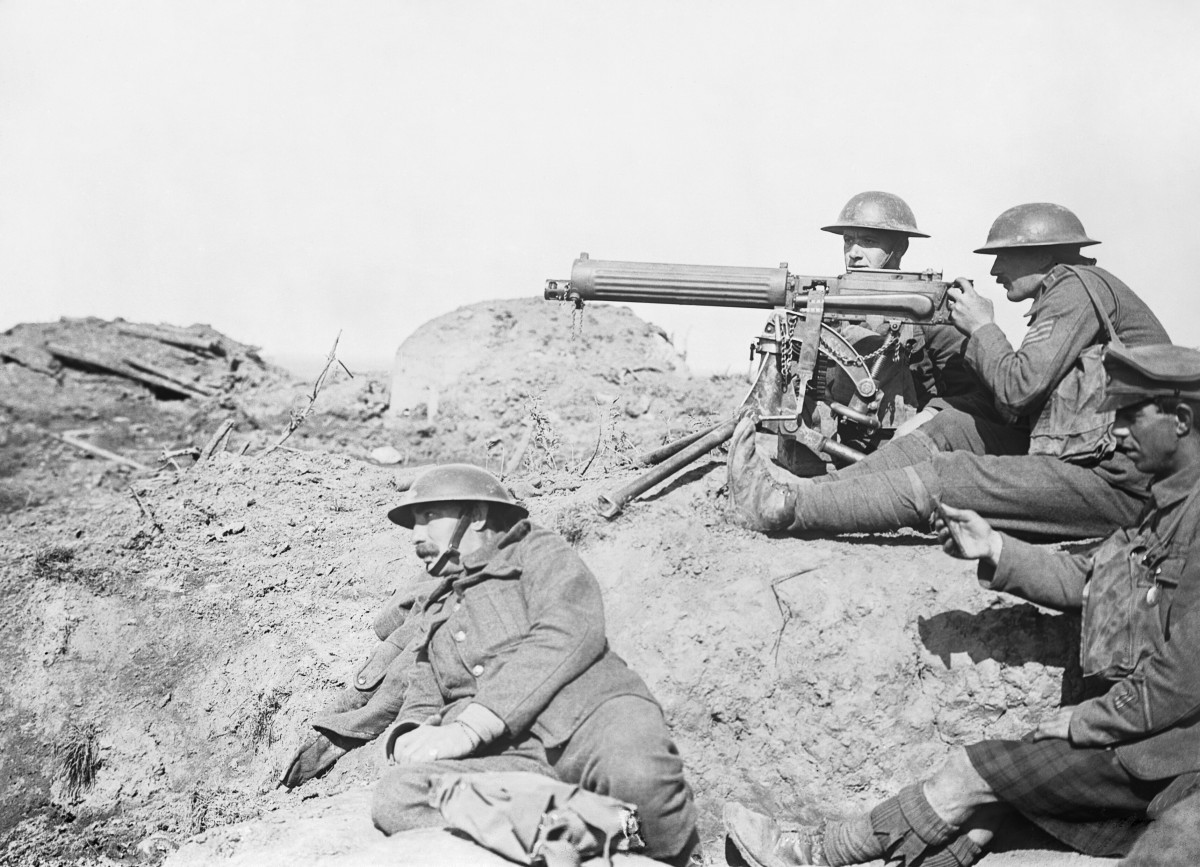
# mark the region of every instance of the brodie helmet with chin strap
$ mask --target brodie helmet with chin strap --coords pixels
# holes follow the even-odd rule
[[[401,495],[399,504],[388,512],[388,519],[399,525],[412,530],[415,522],[413,511],[415,506],[440,502],[482,502],[501,505],[504,511],[516,521],[528,516],[528,510],[519,504],[503,484],[494,475],[479,467],[468,464],[447,464],[430,468],[418,476],[411,487]]]
[[[1073,212],[1062,206],[1051,203],[1027,203],[1010,208],[997,217],[990,228],[985,244],[973,252],[983,254],[1016,248],[1065,245],[1087,246],[1101,243],[1087,236],[1081,222]]]
[[[388,519],[399,525],[412,530],[415,524],[414,508],[420,505],[449,502],[487,502],[492,510],[498,507],[514,522],[528,516],[528,511],[520,505],[499,480],[482,468],[467,464],[448,464],[431,468],[417,477],[410,489],[402,494],[400,504],[388,511]],[[436,561],[427,568],[430,574],[439,575],[448,563],[458,552],[458,547],[471,521],[471,512],[468,508],[461,513],[449,542]]]

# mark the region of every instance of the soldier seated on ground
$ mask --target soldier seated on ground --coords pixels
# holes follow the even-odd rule
[[[1124,455],[1112,451],[1102,423],[1086,449],[1066,436],[1078,420],[1048,411],[1058,405],[1051,399],[1060,383],[1079,384],[1077,363],[1090,347],[1117,341],[1132,347],[1170,342],[1166,331],[1144,302],[1119,280],[1080,254],[1081,247],[1094,244],[1075,215],[1061,206],[1040,203],[1015,206],[994,221],[986,244],[975,252],[997,254],[991,271],[1014,303],[1032,299],[1029,330],[1016,351],[993,320],[992,305],[964,279],[950,289],[953,324],[966,336],[966,360],[993,396],[995,407],[947,406],[911,433],[894,439],[856,464],[814,479],[795,479],[776,467],[755,446],[755,417],[748,415],[735,431],[729,453],[729,489],[737,520],[762,532],[869,532],[928,526],[935,499],[973,508],[1001,530],[1061,538],[1094,538],[1135,521],[1148,495],[1149,479]],[[1031,425],[1039,443],[1058,443],[1030,455]]]
[[[1109,349],[1104,360],[1110,376],[1106,402],[1118,412],[1115,430],[1121,451],[1153,479],[1150,502],[1141,519],[1085,554],[1074,555],[1036,548],[997,532],[975,512],[948,507],[937,526],[944,549],[961,558],[979,560],[979,579],[984,586],[1059,609],[1084,609],[1080,656],[1085,674],[1099,679],[1103,693],[1053,714],[1022,740],[989,740],[955,750],[941,771],[855,818],[785,833],[774,820],[733,803],[726,806],[725,821],[730,840],[754,867],[806,864],[846,865],[884,858],[891,864],[956,867],[976,861],[1005,811],[1013,809],[1076,850],[1094,856],[1125,855],[1153,819],[1200,785],[1200,635],[1200,352],[1171,345]]]
[[[447,824],[429,801],[431,789],[444,774],[530,770],[637,806],[648,856],[662,860],[685,862],[696,842],[694,800],[661,709],[642,680],[608,647],[600,588],[592,573],[562,537],[529,523],[526,512],[491,474],[469,465],[445,465],[423,473],[388,516],[411,531],[415,552],[438,583],[415,606],[404,628],[412,638],[401,658],[407,658],[403,696],[387,746],[398,766],[386,772],[376,791],[372,819],[385,834]]]

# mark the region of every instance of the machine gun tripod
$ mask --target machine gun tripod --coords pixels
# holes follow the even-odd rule
[[[915,326],[948,323],[947,284],[940,272],[856,269],[835,278],[790,274],[786,262],[774,269],[591,260],[585,252],[574,262],[569,280],[547,280],[544,296],[547,300],[566,300],[580,307],[587,301],[637,302],[768,309],[773,313],[750,350],[758,359],[755,381],[731,419],[643,455],[640,461],[655,468],[598,501],[597,508],[604,517],[614,518],[627,502],[730,439],[739,417],[751,409],[758,415],[760,430],[777,434],[777,462],[801,477],[824,473],[827,459],[841,466],[859,460],[912,411],[883,386],[889,374],[906,369]],[[825,425],[819,410],[822,405],[828,412]]]

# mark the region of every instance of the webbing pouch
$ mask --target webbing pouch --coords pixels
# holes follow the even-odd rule
[[[1106,375],[1103,362],[1104,344],[1095,344],[1085,349],[1053,391],[1036,419],[1030,434],[1029,454],[1052,456],[1068,462],[1093,464],[1113,455],[1116,443],[1112,430],[1116,412],[1100,409],[1105,396]],[[1062,266],[1082,282],[1105,331],[1109,344],[1122,344],[1096,293],[1095,281],[1102,282],[1116,300],[1116,295],[1103,277],[1093,271],[1069,266]]]

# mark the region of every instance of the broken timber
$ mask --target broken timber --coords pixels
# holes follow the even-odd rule
[[[164,391],[184,397],[204,397],[208,394],[195,387],[161,374],[137,369],[137,367],[146,368],[145,364],[125,361],[82,352],[74,348],[50,343],[45,346],[51,354],[63,361],[94,368],[138,382],[157,391]]]
[[[214,355],[225,355],[226,351],[223,345],[217,340],[208,340],[160,327],[131,324],[122,324],[117,326],[118,331],[123,334],[150,339],[187,349]]]
[[[92,444],[80,438],[95,432],[89,429],[62,432],[58,437],[64,442],[79,449],[114,463],[120,464],[141,471],[152,472],[151,468],[138,462]]]
[[[6,359],[36,372],[52,376],[57,376],[59,365],[52,355],[40,347],[0,336],[0,359]]]
[[[130,366],[136,369],[176,384],[195,393],[196,395],[205,397],[210,396],[211,392],[197,385],[183,382],[172,375],[169,371],[126,356],[123,361]]]

